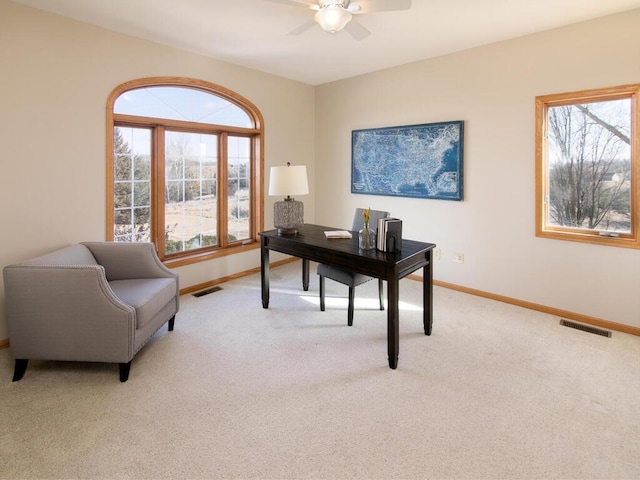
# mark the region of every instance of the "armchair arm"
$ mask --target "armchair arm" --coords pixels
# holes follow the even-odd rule
[[[128,362],[133,357],[136,314],[134,308],[124,303],[115,295],[107,282],[103,267],[99,265],[60,265],[27,263],[7,266],[3,269],[7,320],[8,320],[11,350],[15,358],[34,359],[122,362]]]
[[[107,281],[142,278],[176,278],[179,276],[163,265],[157,256],[154,245],[150,243],[99,242],[82,242],[91,252],[99,264],[105,267]]]

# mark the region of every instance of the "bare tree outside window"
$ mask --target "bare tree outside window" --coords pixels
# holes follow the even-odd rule
[[[631,204],[630,187],[631,159],[630,136],[630,99],[624,99],[602,102],[550,107],[548,113],[548,130],[549,220],[551,225],[582,229],[630,233],[630,212]]]

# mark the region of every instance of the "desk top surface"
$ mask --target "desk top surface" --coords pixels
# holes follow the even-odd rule
[[[374,249],[366,251],[359,249],[358,242],[358,232],[352,231],[352,239],[338,238],[327,239],[324,231],[341,230],[337,228],[311,224],[305,224],[300,227],[297,235],[279,236],[276,229],[262,232],[258,235],[269,239],[277,249],[284,244],[288,244],[295,248],[311,248],[344,255],[355,256],[380,262],[385,262],[395,263],[417,254],[422,254],[434,248],[435,244],[405,239],[402,239],[402,247],[400,252],[384,252]]]

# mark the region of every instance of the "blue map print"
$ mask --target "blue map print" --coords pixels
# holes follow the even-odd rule
[[[462,200],[463,121],[455,121],[411,126],[357,130],[352,131],[352,193],[454,200]]]

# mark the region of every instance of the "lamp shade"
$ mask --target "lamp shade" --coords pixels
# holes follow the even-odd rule
[[[307,171],[306,166],[288,166],[271,167],[270,172],[269,191],[269,195],[288,196],[301,195],[305,195],[309,193],[307,177]]]
[[[322,7],[314,16],[315,21],[327,32],[334,33],[343,29],[352,18],[352,14],[340,4],[333,3]]]

